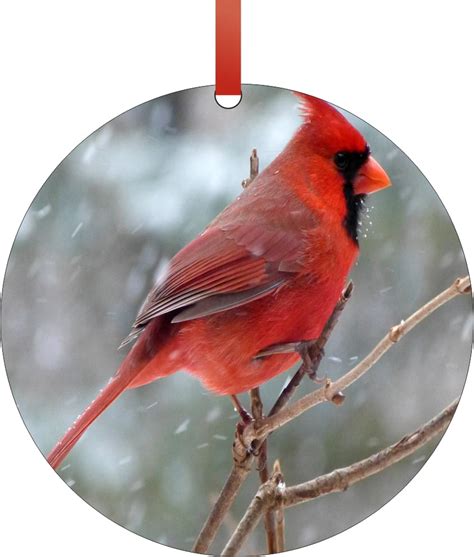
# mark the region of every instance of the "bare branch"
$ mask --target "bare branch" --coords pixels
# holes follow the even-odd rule
[[[252,181],[256,178],[259,173],[259,159],[257,155],[257,149],[254,148],[251,153],[250,160],[250,176],[242,181],[242,186],[244,189],[248,187]]]
[[[280,470],[277,468],[267,482],[261,484],[245,515],[238,525],[229,542],[223,550],[222,555],[235,555],[235,552],[238,551],[250,532],[253,531],[261,516],[266,510],[271,508],[270,501],[273,503],[277,501],[283,485],[283,480]],[[237,544],[234,551],[234,543]]]
[[[267,482],[259,487],[256,495],[250,504],[244,516],[240,522],[226,546],[221,554],[223,556],[231,556],[236,554],[240,549],[247,538],[258,523],[264,509],[270,506],[269,502],[272,495],[274,487]]]
[[[283,499],[285,507],[290,507],[327,494],[343,491],[354,484],[389,467],[410,455],[430,441],[436,436],[446,430],[456,410],[459,399],[455,399],[452,403],[436,416],[412,433],[405,436],[396,443],[363,460],[344,468],[339,469],[315,479],[292,487],[286,490]]]
[[[197,553],[203,553],[207,552],[226,514],[234,502],[235,498],[251,469],[255,458],[253,454],[261,454],[263,439],[251,444],[252,452],[248,451],[249,446],[244,444],[241,434],[237,430],[233,446],[234,465],[228,478],[214,506],[193,547],[193,551]],[[319,351],[316,355],[320,361],[319,354],[322,355],[324,347],[340,315],[351,295],[353,287],[351,281],[343,292],[321,335],[321,339],[314,342],[319,346]],[[295,392],[305,374],[306,373],[302,365],[280,395],[269,414],[270,417],[286,406]],[[313,369],[317,371],[316,364]],[[266,454],[266,448],[264,447],[264,454]]]
[[[263,414],[263,404],[261,400],[259,387],[250,390],[251,409],[252,415],[256,420],[262,418]]]
[[[214,538],[225,515],[235,499],[237,493],[248,474],[253,463],[254,457],[249,451],[249,446],[257,450],[263,440],[272,432],[281,427],[307,410],[323,402],[330,401],[339,405],[345,397],[341,392],[367,372],[393,344],[399,341],[412,329],[434,311],[458,295],[468,293],[472,287],[468,276],[458,279],[448,288],[430,301],[404,321],[392,328],[386,336],[381,340],[367,357],[345,375],[335,382],[327,381],[325,386],[305,396],[289,407],[260,420],[247,425],[234,442],[234,467],[216,505],[213,509],[196,543],[194,551],[199,552],[205,552]],[[296,386],[301,381],[302,375],[297,371],[295,382]],[[290,400],[284,395],[283,406]],[[290,397],[297,387],[290,389]]]
[[[470,280],[467,276],[458,279],[448,288],[423,306],[404,321],[390,329],[388,333],[362,361],[351,370],[339,379],[333,382],[327,380],[325,386],[299,399],[296,403],[272,416],[263,419],[259,422],[249,424],[243,432],[242,437],[243,443],[247,446],[254,444],[256,439],[264,439],[272,432],[294,419],[309,409],[323,402],[329,401],[339,405],[344,396],[341,392],[344,390],[370,370],[374,365],[395,343],[399,341],[410,331],[438,308],[457,296],[470,291]]]
[[[264,514],[264,523],[266,535],[268,554],[273,554],[277,552],[277,543],[276,536],[275,519],[273,511],[269,509]],[[261,484],[267,482],[269,478],[267,458],[267,439],[263,440],[263,441],[258,449],[257,467],[259,474]],[[250,390],[251,408],[253,417],[257,420],[263,418],[263,404],[261,400],[259,387]]]
[[[196,541],[193,548],[193,552],[198,553],[206,553],[210,545],[214,539],[221,524],[225,516],[232,505],[239,490],[248,475],[252,461],[249,458],[249,466],[234,465],[219,496],[217,501],[213,508]]]
[[[307,395],[288,408],[282,409],[287,403],[290,397],[294,393],[304,374],[300,368],[289,385],[284,391],[274,407],[279,410],[275,413],[271,412],[269,416],[248,424],[242,430],[237,432],[233,447],[234,459],[234,466],[215,506],[212,510],[193,548],[195,552],[205,553],[215,537],[218,529],[252,467],[254,459],[252,452],[257,452],[263,442],[269,434],[298,416],[310,408],[322,402],[329,401],[338,404],[343,402],[345,395],[341,392],[367,372],[393,344],[397,342],[431,313],[458,295],[469,292],[471,285],[470,280],[468,276],[458,279],[447,289],[426,304],[406,320],[392,328],[386,336],[381,340],[367,357],[345,375],[335,382],[327,381],[325,386]]]
[[[285,526],[284,507],[282,499],[280,496],[282,492],[282,489],[280,489],[275,500],[275,508],[274,512],[275,516],[276,532],[276,552],[279,553],[285,551]],[[279,475],[281,479],[280,480],[280,488],[284,483],[284,478],[281,470],[281,466],[279,460],[277,459],[274,464],[273,469],[273,475]]]
[[[448,407],[435,417],[412,433],[405,436],[396,443],[370,456],[347,467],[339,469],[309,481],[287,488],[281,481],[277,482],[274,476],[265,484],[261,485],[256,495],[223,551],[222,555],[230,556],[235,555],[258,523],[263,512],[272,508],[293,506],[321,496],[346,490],[354,484],[391,466],[419,449],[447,428],[457,407],[458,399],[456,399]]]

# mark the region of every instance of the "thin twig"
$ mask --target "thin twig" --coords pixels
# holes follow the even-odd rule
[[[275,519],[273,511],[269,509],[264,514],[264,524],[266,535],[268,554],[273,554],[277,552],[276,530],[275,523]],[[269,476],[267,458],[267,438],[261,444],[258,450],[257,467],[259,474],[261,485],[269,480]],[[250,391],[251,409],[253,417],[257,420],[263,418],[263,406],[260,395],[260,391],[258,386]]]
[[[343,391],[370,370],[374,365],[393,345],[399,341],[411,330],[437,309],[460,294],[464,294],[470,291],[470,280],[468,276],[458,279],[448,288],[424,305],[404,321],[390,329],[388,333],[362,361],[351,370],[339,379],[333,382],[328,379],[325,386],[303,397],[292,405],[274,415],[263,419],[259,422],[249,424],[242,433],[242,441],[247,446],[251,446],[257,440],[266,438],[269,434],[297,417],[309,409],[323,402],[329,401],[338,404],[343,400]]]
[[[251,532],[255,527],[263,513],[272,506],[268,502],[276,503],[283,492],[284,484],[282,476],[280,472],[277,468],[267,482],[260,485],[256,495],[249,506],[244,516],[238,525],[231,538],[221,554],[224,555],[235,555],[235,551],[238,551]],[[234,542],[237,545],[234,552]]]
[[[238,465],[234,464],[230,473],[216,503],[213,508],[197,539],[193,548],[193,552],[198,553],[206,553],[210,545],[214,539],[221,524],[225,516],[232,505],[239,490],[251,469],[250,467]]]
[[[229,555],[230,556],[235,555],[240,549],[257,524],[264,509],[269,506],[268,502],[273,493],[274,487],[267,482],[259,487],[256,495],[250,504],[245,514],[221,554],[223,556]]]
[[[250,160],[250,173],[249,178],[244,179],[242,182],[242,186],[244,189],[248,187],[252,181],[256,178],[259,172],[259,159],[257,155],[257,149],[253,149],[251,153]]]
[[[345,491],[354,484],[389,467],[413,453],[447,428],[456,410],[459,399],[455,399],[448,407],[435,417],[412,433],[405,436],[396,443],[368,457],[349,466],[335,470],[329,473],[309,481],[287,488],[281,482],[277,483],[273,478],[261,486],[246,512],[224,549],[222,555],[231,556],[235,555],[258,523],[263,512],[277,506],[290,507],[327,494]]]
[[[283,501],[280,496],[282,492],[281,486],[280,489],[275,500],[274,510],[276,530],[276,552],[280,553],[285,551],[285,522]],[[280,461],[277,459],[274,464],[273,469],[273,476],[278,475],[280,478],[280,486],[284,485],[284,477],[281,470]]]

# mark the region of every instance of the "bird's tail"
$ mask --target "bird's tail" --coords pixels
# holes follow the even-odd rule
[[[49,464],[56,469],[66,457],[86,430],[95,420],[101,414],[119,397],[121,393],[127,389],[140,372],[155,355],[157,342],[151,344],[150,337],[158,333],[160,326],[160,319],[155,319],[145,330],[123,362],[117,372],[109,381],[96,398],[74,422],[50,452],[47,458]],[[150,351],[150,345],[154,346],[155,350]]]
[[[120,368],[116,375],[110,379],[109,383],[101,391],[95,399],[67,430],[63,437],[59,440],[46,459],[53,468],[57,468],[66,457],[85,431],[92,423],[127,387],[133,378],[126,374],[122,373]]]

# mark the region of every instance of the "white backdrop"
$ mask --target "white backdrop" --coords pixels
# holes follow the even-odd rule
[[[360,116],[387,135],[417,163],[440,195],[459,233],[469,265],[473,265],[472,171],[474,111],[472,104],[474,88],[469,70],[474,43],[469,25],[470,0],[451,0],[448,11],[444,2],[413,1],[379,2],[369,0],[328,2],[265,0],[243,0],[243,81],[300,90],[326,98]],[[123,111],[149,99],[184,88],[214,83],[214,0],[133,1],[47,0],[40,2],[18,0],[3,9],[0,37],[4,76],[0,102],[2,175],[0,195],[0,266],[2,278],[14,235],[35,193],[58,163],[89,133]],[[177,555],[182,552],[166,548],[132,534],[97,513],[75,495],[50,469],[32,442],[18,415],[2,368],[0,384],[2,508],[5,512],[0,547],[19,554],[34,553],[73,557],[113,551],[114,555]],[[436,557],[450,552],[462,554],[471,537],[473,482],[466,478],[473,455],[471,425],[474,421],[474,379],[469,378],[460,407],[444,440],[421,472],[392,502],[356,527],[317,546],[319,557],[363,552],[368,557],[422,551]],[[299,557],[312,554],[313,548],[293,552]]]

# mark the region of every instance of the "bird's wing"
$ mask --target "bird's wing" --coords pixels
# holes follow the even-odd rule
[[[305,241],[304,233],[294,226],[288,229],[252,222],[215,225],[208,229],[183,249],[171,260],[166,277],[149,294],[134,323],[132,331],[123,344],[133,339],[150,320],[163,314],[175,312],[172,321],[179,322],[209,315],[242,305],[273,292],[293,275],[301,270],[301,262]]]

